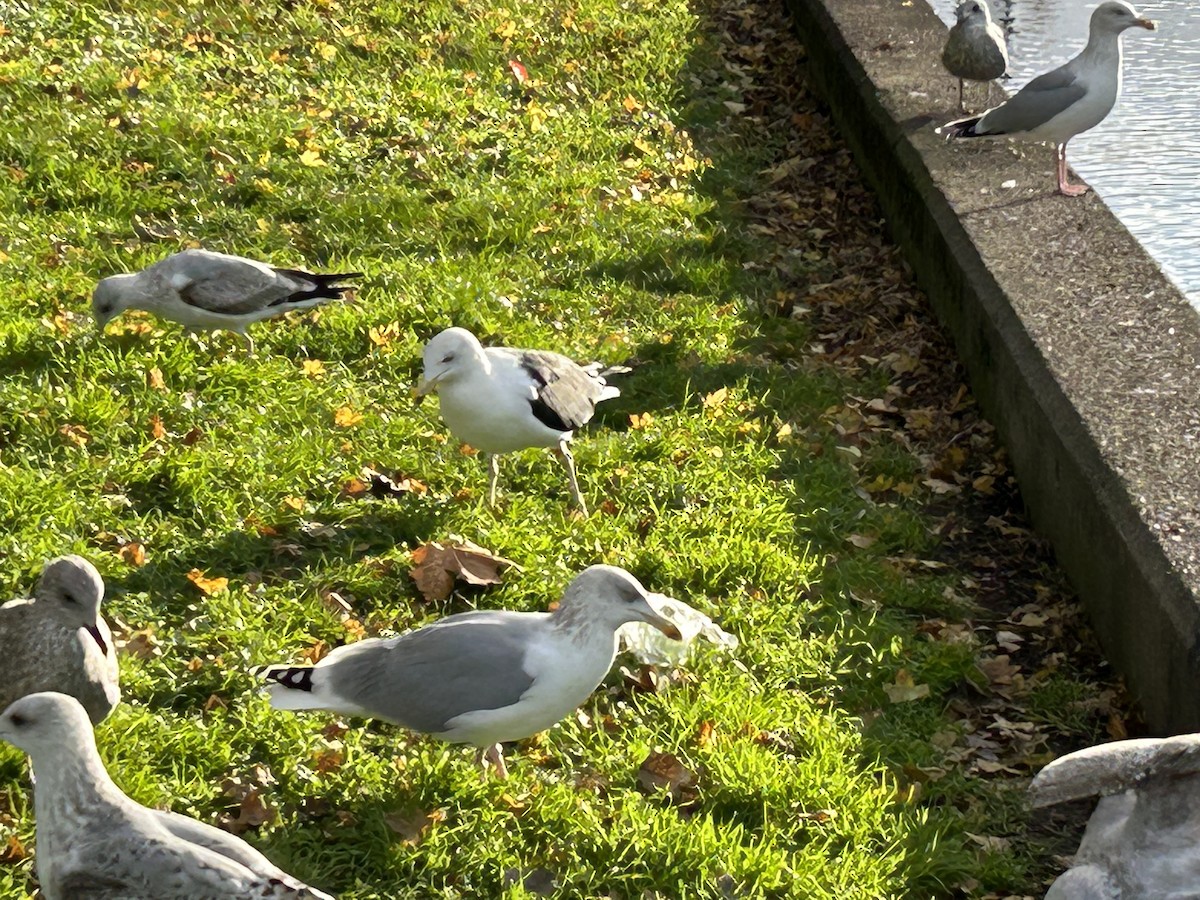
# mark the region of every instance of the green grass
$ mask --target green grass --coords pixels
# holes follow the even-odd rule
[[[224,780],[254,782],[279,818],[247,836],[286,869],[344,898],[528,896],[519,882],[539,868],[554,873],[558,897],[937,897],[965,883],[1028,886],[1030,852],[982,852],[965,837],[1021,815],[1015,801],[955,771],[915,798],[901,769],[943,762],[932,737],[953,727],[949,699],[970,692],[974,652],[917,631],[921,619],[968,612],[945,593],[958,572],[900,572],[887,560],[936,548],[921,496],[875,505],[855,490],[879,475],[913,481],[914,460],[886,442],[865,442],[858,467],[840,450],[829,412],[849,396],[874,397],[887,379],[795,362],[816,337],[805,325],[756,313],[781,285],[766,263],[771,243],[748,226],[743,209],[779,148],[745,140],[724,103],[738,97],[716,55],[713,11],[678,0],[339,0],[104,4],[58,1],[0,7],[0,282],[0,597],[28,590],[47,557],[77,551],[95,561],[109,584],[107,614],[155,636],[159,655],[121,659],[126,702],[99,730],[101,754],[132,797],[211,821],[238,811]],[[480,782],[467,751],[361,721],[330,739],[328,716],[274,713],[255,689],[251,666],[294,659],[316,641],[347,641],[347,628],[319,599],[329,589],[350,597],[366,630],[403,629],[469,606],[544,609],[575,571],[600,560],[629,567],[646,585],[703,608],[744,641],[736,657],[705,656],[664,693],[630,693],[616,673],[587,705],[593,727],[573,719],[509,752],[512,780]],[[565,479],[555,461],[537,451],[505,459],[500,510],[486,509],[483,464],[447,439],[434,403],[411,402],[422,342],[451,323],[471,328],[489,341],[556,349],[582,359],[643,362],[575,444],[583,487],[596,511],[587,521],[567,515]],[[128,315],[99,337],[88,319],[88,296],[97,277],[142,267],[189,242],[278,263],[367,272],[359,302],[256,327],[254,357],[226,335],[194,341],[172,325]],[[500,588],[425,605],[407,575],[411,549],[455,532],[521,564]],[[635,789],[638,766],[651,750],[675,752],[699,777],[699,802],[685,811]],[[31,843],[35,829],[20,755],[0,748],[0,838]],[[368,464],[425,481],[430,491],[391,502],[347,498],[339,488]],[[0,897],[23,898],[32,890],[32,857],[0,853]],[[883,690],[903,668],[932,689],[928,700],[890,705]],[[387,817],[441,810],[419,844],[402,842]],[[1040,689],[1040,715],[1054,720],[1077,698],[1065,679]],[[228,590],[206,598],[185,577],[193,569],[230,580]],[[147,564],[134,568],[116,552],[124,540],[144,544]],[[349,405],[364,417],[352,428],[335,427],[334,411]],[[144,230],[178,229],[178,239],[141,240]],[[531,81],[517,84],[507,60],[525,64]],[[306,377],[304,359],[323,361],[323,376]],[[866,549],[846,543],[852,532],[876,538]]]

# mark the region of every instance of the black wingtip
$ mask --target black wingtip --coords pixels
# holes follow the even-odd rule
[[[975,126],[981,121],[982,115],[953,121],[935,129],[935,133],[941,135],[947,139],[984,136],[975,131]]]
[[[279,667],[267,669],[263,674],[264,680],[276,682],[289,689],[312,692],[313,667],[304,666],[302,667]]]

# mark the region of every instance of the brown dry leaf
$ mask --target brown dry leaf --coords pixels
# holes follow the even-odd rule
[[[334,414],[334,422],[337,427],[346,428],[352,427],[360,423],[363,419],[363,415],[350,407],[346,406],[337,409]]]
[[[329,645],[323,640],[317,640],[315,643],[301,652],[301,657],[310,664],[314,665],[330,653]]]
[[[260,827],[273,821],[276,817],[277,811],[263,800],[257,788],[248,788],[241,800],[237,817],[227,815],[220,818],[219,823],[223,829],[234,834],[241,834],[248,830]]]
[[[421,842],[429,828],[436,824],[443,822],[447,817],[446,811],[440,808],[429,811],[410,809],[396,810],[385,814],[384,821],[391,830],[398,835],[403,843],[415,846]]]
[[[151,435],[154,440],[160,440],[166,436],[166,429],[160,416],[156,414],[150,418],[150,431]]]
[[[204,432],[198,427],[194,427],[186,433],[180,442],[185,446],[192,446],[200,441],[204,437]]]
[[[131,633],[126,639],[117,642],[117,646],[120,651],[140,659],[151,659],[162,655],[162,651],[159,643],[154,634],[153,626]]]
[[[146,555],[144,545],[138,542],[130,542],[123,545],[118,551],[120,558],[129,565],[135,567],[140,567],[144,565],[146,561]]]
[[[698,728],[695,740],[698,747],[703,749],[708,747],[715,743],[716,739],[717,729],[715,722],[710,720],[704,720]]]
[[[1008,685],[1012,683],[1014,677],[1020,670],[1020,666],[1011,664],[1009,655],[998,655],[998,656],[982,659],[978,661],[977,665],[993,685]]]
[[[667,793],[671,802],[676,805],[685,805],[693,803],[698,799],[698,788],[696,775],[685,767],[679,759],[672,754],[666,753],[651,752],[639,768],[637,775],[638,788],[645,793],[656,795]]]
[[[852,534],[847,538],[851,544],[861,549],[866,549],[873,545],[876,541],[875,537],[858,534]]]
[[[15,834],[10,834],[2,851],[0,851],[0,862],[7,865],[16,863],[22,861],[28,856],[28,852],[23,844]]]
[[[929,696],[930,688],[928,684],[916,684],[912,676],[907,669],[901,669],[897,674],[895,683],[884,687],[884,691],[893,703],[911,702]]]
[[[353,497],[366,493],[368,490],[368,484],[361,479],[352,477],[342,484],[340,492],[342,496]]]
[[[186,576],[202,593],[208,596],[225,591],[228,586],[228,579],[223,577],[210,577],[198,569],[193,568]]]
[[[147,386],[154,390],[166,392],[167,388],[162,371],[156,367],[147,370],[146,377]]]
[[[627,96],[622,102],[622,105],[625,110],[630,113],[634,113],[642,109],[643,105],[637,100],[631,96]]]
[[[511,561],[497,556],[474,543],[452,535],[446,543],[433,542],[423,545],[412,552],[411,557],[414,564],[409,573],[426,601],[440,601],[449,597],[456,579],[460,579],[470,585],[481,586],[501,583],[501,571],[516,565]]]
[[[58,433],[69,443],[74,446],[81,448],[85,446],[91,438],[90,432],[83,425],[63,425],[58,429]]]
[[[316,772],[324,774],[338,771],[343,765],[345,758],[345,752],[339,747],[329,747],[315,751],[313,758],[313,767]]]

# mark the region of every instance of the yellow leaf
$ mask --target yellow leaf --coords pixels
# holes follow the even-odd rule
[[[901,669],[897,674],[895,684],[884,685],[884,691],[893,703],[911,702],[929,696],[930,689],[928,684],[917,685],[907,669]]]
[[[495,30],[495,34],[499,37],[506,39],[512,38],[517,33],[517,27],[514,21],[508,20]]]
[[[334,414],[334,422],[337,427],[347,428],[352,427],[360,423],[364,419],[362,414],[347,406],[337,409]]]
[[[636,430],[642,430],[648,428],[654,421],[653,417],[649,412],[638,414],[630,414],[629,418],[631,427]]]
[[[118,554],[122,560],[132,567],[140,567],[144,565],[146,560],[146,553],[143,545],[137,542],[129,542],[120,547]]]
[[[147,386],[154,390],[163,391],[167,390],[163,373],[159,368],[154,367],[147,371],[146,378]]]
[[[228,585],[228,579],[223,577],[210,577],[198,569],[192,569],[186,576],[202,593],[208,596],[225,591]]]
[[[337,56],[337,51],[336,47],[327,43],[318,40],[315,44],[315,48],[317,52],[324,60],[329,61],[333,60]]]
[[[299,160],[301,164],[310,167],[320,167],[328,165],[320,156],[320,151],[315,149],[308,149],[301,153]]]
[[[704,408],[714,408],[724,403],[727,398],[728,394],[727,388],[722,387],[717,390],[704,396],[702,403]]]
[[[631,96],[627,96],[622,103],[623,106],[626,111],[632,113],[636,112],[642,109],[643,107],[641,103]]]
[[[306,506],[305,501],[303,498],[295,496],[286,496],[283,501],[283,505],[297,512],[302,512]]]
[[[87,429],[81,425],[63,425],[58,429],[58,433],[69,443],[76,447],[82,448],[87,444],[91,437]]]
[[[150,418],[150,428],[153,440],[161,440],[166,434],[166,430],[161,418],[156,414]]]
[[[310,378],[317,379],[323,376],[326,371],[322,361],[310,359],[302,360],[301,367],[302,374]]]

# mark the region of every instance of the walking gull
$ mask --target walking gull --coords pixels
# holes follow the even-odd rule
[[[990,10],[986,0],[963,0],[956,9],[956,24],[950,29],[941,60],[946,69],[959,80],[959,107],[962,112],[966,111],[963,94],[964,80],[988,82],[988,99],[990,100],[991,81],[1002,76],[1007,70],[1009,60],[1004,32],[991,18]]]
[[[1156,27],[1154,21],[1139,17],[1133,7],[1119,0],[1106,0],[1091,15],[1088,44],[1079,55],[1059,68],[1035,78],[1006,102],[980,115],[951,122],[937,131],[951,138],[964,138],[998,136],[1053,143],[1055,147],[1058,191],[1066,196],[1077,196],[1087,192],[1087,186],[1069,184],[1066,160],[1066,146],[1071,138],[1098,125],[1112,110],[1120,91],[1122,58],[1121,34],[1134,25],[1153,31]]]
[[[12,600],[0,607],[0,644],[5,650],[0,656],[0,710],[29,693],[51,690],[71,695],[82,703],[93,723],[101,722],[119,702],[118,663],[110,629],[99,613],[105,584],[91,563],[78,556],[65,556],[53,560],[46,565],[32,599]]]
[[[130,308],[143,309],[184,325],[188,329],[222,329],[236,332],[252,347],[246,328],[252,323],[294,310],[311,308],[341,297],[349,287],[336,282],[363,277],[361,273],[314,274],[303,270],[277,268],[249,259],[198,249],[190,249],[171,255],[138,273],[108,276],[99,282],[93,293],[93,314],[101,330],[115,316]]]
[[[183,816],[147,809],[126,796],[109,776],[99,756],[89,721],[78,701],[58,692],[30,694],[7,707],[0,717],[0,737],[30,754],[37,781],[33,804],[36,820],[36,868],[42,894],[47,900],[226,900],[233,898],[332,900],[329,895],[308,887],[280,870],[240,839]]]
[[[520,740],[552,726],[584,702],[609,672],[616,654],[618,628],[626,622],[646,621],[674,639],[680,639],[678,628],[651,608],[645,588],[625,569],[595,564],[573,578],[554,612],[475,611],[453,615],[396,638],[364,640],[338,648],[314,666],[273,666],[264,671],[273,706],[282,709],[324,709],[344,714],[377,717],[445,741],[469,743],[479,749],[479,764],[493,763],[500,778],[507,777],[500,742]]]
[[[603,376],[629,371],[624,367],[602,368],[598,362],[583,367],[562,355],[546,351],[483,347],[473,333],[458,327],[444,330],[428,342],[423,353],[424,374],[417,391],[418,398],[436,390],[440,396],[441,415],[454,436],[489,455],[489,505],[494,504],[499,473],[499,454],[535,447],[556,447],[564,462],[575,503],[586,516],[587,510],[578,482],[569,443],[575,430],[591,420],[597,403],[619,396],[619,389],[607,384]]]

